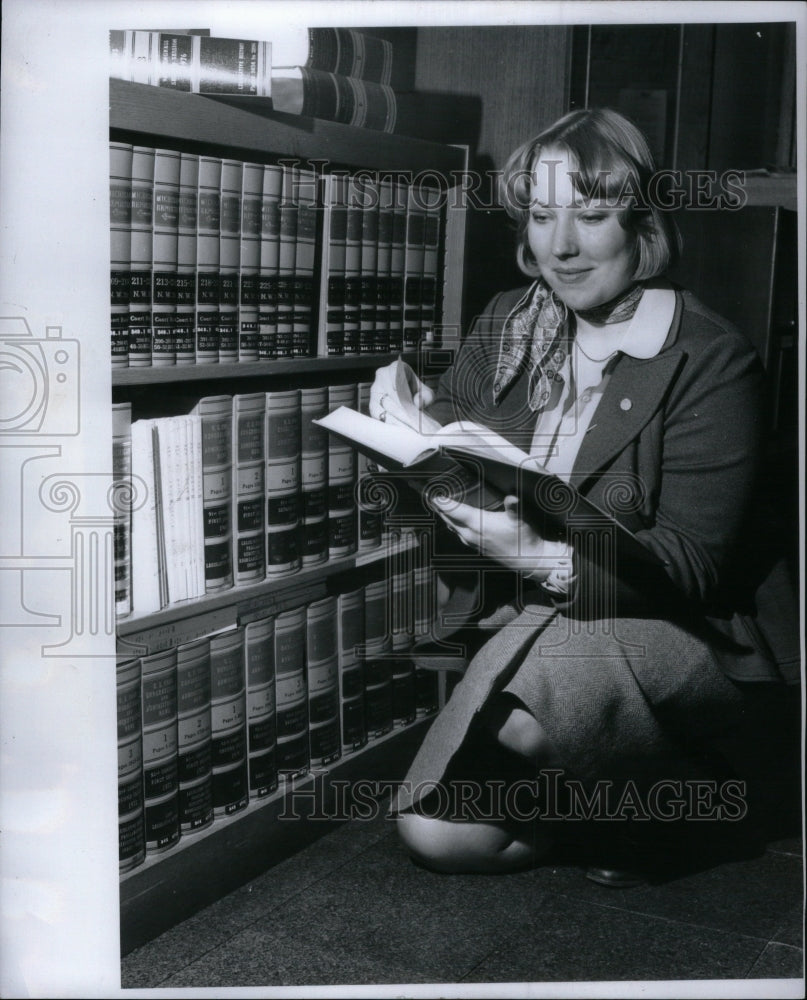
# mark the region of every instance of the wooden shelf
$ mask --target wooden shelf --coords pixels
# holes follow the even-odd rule
[[[280,376],[303,373],[329,373],[340,374],[344,372],[374,370],[400,357],[412,363],[417,359],[417,352],[406,352],[338,357],[302,357],[287,359],[203,365],[145,367],[133,368],[112,368],[112,387],[136,386],[198,381]]]
[[[232,588],[195,600],[173,604],[152,614],[122,620],[117,623],[118,647],[119,654],[137,656],[159,651],[252,619],[271,615],[324,597],[329,577],[380,562],[391,554],[415,548],[419,541],[410,533],[399,540],[387,536],[377,548],[303,568],[292,574],[264,580],[252,585]]]
[[[264,799],[255,801],[234,816],[217,820],[207,829],[185,837],[171,851],[148,858],[145,864],[122,876],[120,887],[121,921],[121,950],[124,955],[290,856],[344,822],[336,805],[333,781],[351,783],[357,780],[392,782],[402,779],[434,715],[397,729],[336,762],[325,771],[310,774],[285,785]],[[311,790],[315,790],[319,816],[311,818]],[[298,791],[310,793],[288,802],[289,794]],[[378,802],[379,815],[387,809],[386,798]]]
[[[383,171],[417,172],[425,169],[444,175],[449,182],[451,172],[464,170],[465,153],[459,148],[342,124],[266,110],[266,103],[257,98],[256,111],[207,97],[113,79],[110,83],[110,127],[113,139],[170,148],[201,147],[208,153],[214,150],[256,162],[267,161],[278,157]]]

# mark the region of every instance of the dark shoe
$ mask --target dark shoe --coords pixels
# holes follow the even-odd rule
[[[586,878],[605,887],[622,889],[636,887],[647,884],[648,880],[646,876],[635,870],[627,869],[589,866],[586,871]]]

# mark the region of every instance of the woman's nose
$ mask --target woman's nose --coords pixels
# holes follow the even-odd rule
[[[551,249],[554,256],[561,259],[576,255],[578,253],[578,249],[572,222],[573,221],[562,218],[557,220],[554,230]]]

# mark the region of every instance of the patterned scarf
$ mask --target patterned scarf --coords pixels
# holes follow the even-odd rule
[[[566,357],[564,342],[568,325],[568,311],[566,306],[541,278],[537,280],[523,301],[508,317],[503,326],[493,396],[495,406],[504,392],[516,379],[529,352],[530,377],[528,391],[528,403],[534,413],[549,402],[553,382],[563,382],[559,370]],[[588,310],[580,310],[578,314],[588,320],[608,324],[622,322],[633,317],[644,290],[642,284],[636,284],[620,295],[606,303]]]

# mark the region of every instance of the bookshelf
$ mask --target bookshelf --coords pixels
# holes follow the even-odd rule
[[[431,170],[459,188],[468,157],[467,149],[275,112],[260,98],[230,101],[110,80],[109,141],[268,164],[284,159],[351,170],[416,174]],[[277,791],[195,833],[185,834],[167,851],[147,855],[146,861],[121,876],[121,946],[125,953],[233,889],[330,828],[327,823],[279,822],[287,787],[282,780]],[[380,547],[304,567],[296,572],[170,604],[155,613],[120,619],[117,629],[120,654],[134,657],[156,653],[234,625],[240,625],[318,600],[343,586],[384,574],[389,554],[418,544],[413,540],[398,542],[396,549],[385,536]],[[450,361],[450,351],[426,342],[419,350],[326,357],[296,357],[244,362],[112,368],[112,402],[131,402],[135,417],[176,413],[177,398],[211,393],[232,394],[301,386],[325,386],[371,380],[373,370],[400,356],[433,372]],[[305,789],[320,779],[327,799],[334,783],[363,778],[400,779],[428,725],[429,718],[417,718],[349,753],[314,776],[294,778],[293,788]],[[445,217],[438,295],[443,326],[460,330],[466,218],[458,199],[450,200]]]

